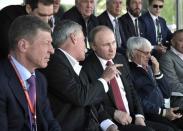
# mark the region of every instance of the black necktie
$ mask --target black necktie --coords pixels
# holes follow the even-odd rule
[[[135,22],[135,35],[138,36],[139,36],[139,32],[138,23],[138,19],[136,17]]]
[[[119,28],[119,24],[117,19],[116,18],[114,19],[115,25],[115,34],[117,46],[118,48],[121,47],[121,38]]]
[[[156,29],[157,37],[157,43],[160,44],[162,43],[162,39],[161,28],[160,23],[157,17],[156,20],[156,25],[157,31]]]

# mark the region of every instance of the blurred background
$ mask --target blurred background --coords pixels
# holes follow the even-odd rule
[[[172,32],[176,30],[177,29],[183,29],[183,0],[165,0],[165,2],[163,10],[161,16],[166,19],[168,27],[169,27]],[[95,12],[94,12],[96,16],[103,12],[105,9],[105,1],[107,0],[96,0],[96,7]],[[6,6],[9,5],[23,4],[23,0],[0,0],[0,9],[1,9]],[[61,0],[61,7],[62,7],[64,11],[66,11],[72,7],[75,3],[75,0]],[[143,11],[145,11],[147,10],[148,0],[142,0],[143,2]],[[121,15],[125,13],[126,13],[126,5],[125,7],[126,0],[123,0],[123,8],[121,14]]]

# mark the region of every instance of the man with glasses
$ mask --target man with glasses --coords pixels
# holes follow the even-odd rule
[[[159,68],[159,64],[157,60],[154,56],[151,56],[151,44],[147,39],[140,37],[131,37],[127,42],[127,55],[130,62],[131,63],[129,63],[133,80],[134,85],[137,92],[140,97],[143,108],[145,115],[146,120],[158,122],[164,125],[170,130],[175,130],[175,131],[179,128],[183,129],[182,124],[181,124],[183,120],[182,118],[182,114],[178,113],[177,112],[179,108],[180,107],[169,108],[165,108],[164,103],[164,98],[169,98],[170,96],[170,88],[168,84],[167,85],[167,80],[166,78],[161,72]],[[163,128],[162,127],[161,131],[167,131],[167,129]]]
[[[141,17],[144,25],[145,31],[145,38],[147,38],[149,40],[153,47],[153,54],[158,58],[163,54],[166,52],[167,47],[169,47],[169,42],[171,38],[172,34],[168,28],[166,24],[166,20],[161,17],[160,18],[160,14],[162,10],[164,4],[164,0],[149,0],[149,11],[147,12]]]

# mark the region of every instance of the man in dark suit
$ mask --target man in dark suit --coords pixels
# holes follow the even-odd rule
[[[129,38],[129,37],[136,36],[140,36],[144,37],[144,28],[141,21],[140,22],[139,16],[141,15],[142,5],[142,0],[126,0],[127,13],[123,15],[119,18],[120,24],[122,24],[126,40],[130,39]]]
[[[48,24],[47,24],[38,18],[34,16],[20,16],[13,22],[10,28],[9,38],[10,42],[10,54],[9,59],[1,60],[0,65],[0,102],[0,127],[1,131],[36,131],[36,127],[38,131],[60,131],[59,125],[53,117],[48,101],[47,96],[46,81],[42,74],[35,69],[40,68],[45,68],[49,59],[51,53],[52,55],[54,51],[52,45],[51,30]]]
[[[64,13],[64,10],[60,4],[60,1],[62,0],[53,0],[53,16],[50,18],[49,23],[50,27],[51,25],[52,31],[53,32],[55,25],[60,22],[62,17]]]
[[[4,8],[0,11],[0,20],[1,18],[0,25],[0,34],[1,38],[0,47],[0,60],[1,58],[5,58],[7,57],[9,52],[8,35],[9,28],[11,24],[14,20],[16,18],[19,16],[23,15],[27,15],[28,14],[36,16],[40,18],[46,22],[48,22],[48,21],[53,14],[53,1],[51,0],[26,0],[25,2],[25,6],[19,5],[11,5]]]
[[[135,90],[133,86],[127,65],[126,61],[123,55],[118,54],[118,52],[116,55],[116,46],[115,37],[112,30],[105,26],[98,26],[91,32],[92,48],[94,52],[91,52],[84,62],[83,69],[87,75],[91,83],[97,80],[103,72],[106,67],[106,65],[109,61],[115,64],[112,65],[124,64],[122,65],[124,66],[118,69],[118,73],[115,77],[118,86],[119,86],[118,90],[119,90],[116,94],[111,80],[109,85],[108,83],[109,88],[109,92],[105,95],[105,99],[102,102],[104,106],[106,111],[109,113],[112,118],[112,119],[118,126],[119,130],[124,131],[142,131],[151,130],[150,128],[146,126],[144,119],[142,108]],[[159,128],[159,124],[153,122],[154,126],[152,127],[160,131],[161,129],[165,128],[168,130],[165,125],[163,128]],[[124,104],[123,109],[118,106],[119,103],[117,102],[120,98],[122,102],[119,102]],[[117,99],[116,97],[120,91],[121,99],[120,96]],[[148,122],[147,126],[148,125],[152,126],[152,122]]]
[[[170,30],[168,28],[166,22],[164,18],[160,17],[160,14],[164,4],[164,0],[149,0],[149,11],[142,15],[141,19],[143,22],[145,30],[145,38],[149,40],[153,47],[153,56],[154,54],[156,58],[158,58],[163,54],[166,52],[167,47],[171,46],[170,45],[170,40],[172,36],[172,34]]]
[[[159,64],[156,58],[150,54],[151,52],[151,44],[147,39],[140,37],[131,37],[127,42],[127,51],[128,59],[131,61],[129,65],[130,65],[131,73],[132,75],[135,88],[141,99],[141,101],[146,118],[148,120],[156,121],[171,127],[172,128],[174,128],[174,130],[178,130],[176,126],[174,125],[176,125],[182,129],[182,115],[178,113],[175,112],[177,112],[179,108],[178,107],[170,108],[165,108],[164,102],[164,98],[169,98],[170,96],[170,88],[167,82],[166,76],[165,76],[161,73],[159,68]]]
[[[104,25],[109,27],[114,32],[115,36],[117,43],[116,41],[117,47],[117,51],[119,51],[121,53],[125,53],[124,49],[127,47],[125,47],[126,45],[126,41],[125,36],[123,30],[123,28],[120,23],[119,25],[118,19],[117,17],[121,14],[122,6],[122,0],[106,0],[106,9],[102,14],[97,17],[100,25]],[[118,36],[119,33],[119,38]]]
[[[93,11],[94,13],[95,0],[75,0],[75,6],[74,6],[66,12],[63,14],[63,18],[61,19],[68,19],[76,22],[82,26],[83,31],[85,38],[86,49],[90,49],[89,40],[89,32],[95,27],[99,24],[97,19],[95,15],[94,17]]]
[[[81,61],[85,59],[85,47],[84,36],[82,31],[82,27],[77,23],[69,20],[65,20],[56,26],[53,35],[53,42],[56,48],[55,53],[51,58],[47,68],[43,71],[48,81],[48,93],[53,111],[54,114],[62,126],[63,130],[70,131],[83,131],[87,130],[96,126],[97,125],[90,125],[90,120],[94,117],[90,107],[93,105],[98,104],[103,100],[105,94],[108,90],[107,82],[116,75],[117,70],[115,66],[111,66],[105,70],[105,72],[100,76],[101,78],[90,84],[87,77],[85,73],[81,71],[82,66],[78,64],[80,60]],[[106,118],[99,118],[95,117],[96,123],[103,129],[107,129],[111,125],[115,125],[111,121],[107,126],[103,126],[102,122]]]

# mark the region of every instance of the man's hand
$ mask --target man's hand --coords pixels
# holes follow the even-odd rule
[[[155,75],[159,73],[160,71],[159,67],[159,63],[155,57],[154,56],[150,56],[152,57],[149,59],[151,59],[153,72]]]
[[[117,125],[113,124],[109,126],[106,131],[119,131]]]
[[[127,125],[131,123],[132,121],[132,117],[127,113],[119,110],[115,110],[114,115],[114,119],[119,123],[123,125]]]
[[[173,113],[179,109],[179,107],[174,107],[176,108],[170,108],[166,109],[166,112],[165,117],[169,119],[170,120],[174,120],[182,117],[183,116],[179,113]]]
[[[117,75],[120,75],[121,74],[117,68],[117,67],[121,67],[124,65],[122,64],[114,64],[112,65],[111,65],[107,67],[106,68],[103,73],[101,77],[105,80],[107,81],[105,82],[108,82],[112,79]]]
[[[140,117],[136,117],[135,121],[135,125],[139,125],[146,126],[145,121],[144,123],[144,118]]]

